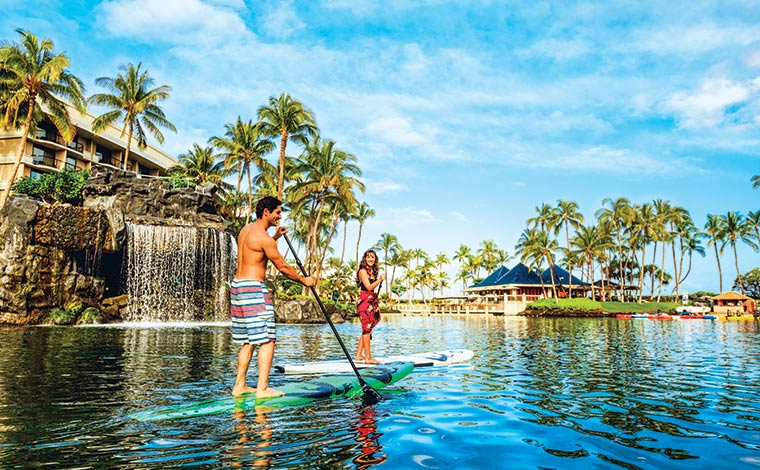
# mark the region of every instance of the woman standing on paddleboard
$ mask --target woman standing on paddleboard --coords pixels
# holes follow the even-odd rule
[[[357,312],[361,322],[362,333],[359,341],[356,358],[357,363],[362,361],[369,364],[380,364],[377,360],[372,357],[370,352],[371,332],[380,320],[379,302],[378,295],[375,291],[385,278],[384,273],[378,274],[377,254],[371,249],[365,252],[362,258],[357,275],[357,283],[360,288],[360,296],[357,302]]]

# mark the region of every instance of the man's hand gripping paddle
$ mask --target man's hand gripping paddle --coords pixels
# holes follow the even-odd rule
[[[382,399],[381,395],[364,381],[357,368],[328,314],[326,309],[319,296],[314,286],[310,286],[311,291],[317,302],[324,316],[332,330],[350,364],[358,379],[363,391],[362,401],[365,406],[369,405],[373,405],[377,403]],[[286,234],[282,234],[299,267],[304,277],[308,276],[294,248]]]

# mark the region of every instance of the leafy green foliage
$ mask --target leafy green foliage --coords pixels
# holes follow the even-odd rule
[[[93,307],[88,307],[83,311],[78,320],[79,324],[95,324],[103,322],[103,317],[101,313],[97,308]]]
[[[190,178],[186,177],[179,173],[170,173],[168,176],[160,178],[163,180],[169,182],[172,188],[193,188],[197,185]]]
[[[654,313],[659,312],[674,313],[676,307],[680,304],[665,302],[645,302],[641,303],[629,302],[602,302],[602,308],[604,312],[613,313]]]
[[[77,204],[81,203],[83,189],[90,175],[89,171],[79,171],[71,169],[66,169],[56,173],[46,173],[35,179],[28,177],[21,178],[13,183],[11,190],[15,193],[24,194],[41,199],[47,202],[56,202]]]
[[[74,310],[70,310],[62,307],[58,307],[50,312],[50,319],[53,324],[60,325],[69,325],[73,324],[76,318],[77,314]]]
[[[585,298],[557,299],[545,298],[529,303],[525,309],[532,310],[558,310],[581,311],[602,311],[602,303],[589,299]]]
[[[742,278],[744,286],[744,291],[745,295],[755,298],[760,298],[760,268],[755,268],[750,271],[742,275]],[[738,276],[734,282],[733,286],[734,290],[739,290],[740,286]]]
[[[712,297],[716,295],[716,293],[709,291],[697,291],[690,294],[689,293],[689,298],[691,299],[695,299],[707,296]]]

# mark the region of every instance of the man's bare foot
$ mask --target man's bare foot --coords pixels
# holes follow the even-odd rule
[[[371,358],[368,358],[364,361],[368,364],[380,364],[380,361],[379,361],[375,359],[370,357]]]
[[[255,394],[256,392],[256,388],[255,388],[247,386],[243,387],[239,388],[241,389],[235,388],[233,388],[232,394],[233,398],[244,394]]]
[[[357,357],[354,359],[354,363],[355,362],[363,363],[365,361],[364,357]]]
[[[259,390],[256,391],[256,397],[257,399],[261,398],[265,398],[276,397],[284,395],[284,392],[279,391],[274,389],[270,387],[267,387],[267,388]]]

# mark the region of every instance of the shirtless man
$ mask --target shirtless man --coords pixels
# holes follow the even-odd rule
[[[255,393],[257,398],[280,396],[284,394],[267,386],[274,353],[276,336],[274,312],[270,295],[264,282],[267,268],[267,262],[271,260],[275,267],[287,277],[308,287],[314,285],[315,281],[311,276],[304,278],[280,255],[275,240],[287,232],[287,228],[278,225],[282,215],[281,201],[273,197],[268,196],[261,199],[256,206],[256,220],[243,228],[238,237],[238,266],[236,276],[231,282],[230,289],[233,342],[242,344],[238,355],[236,380],[232,392],[233,396],[249,393]],[[256,389],[246,386],[246,376],[255,345],[259,345],[258,360],[258,380]],[[273,238],[266,231],[271,227],[277,227]]]

